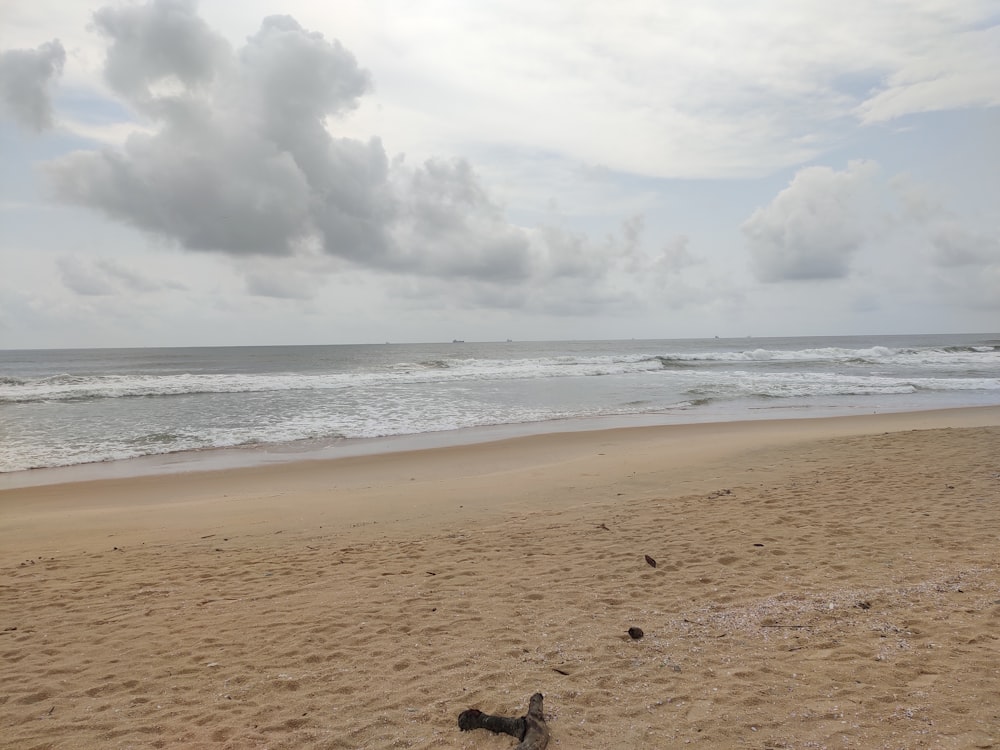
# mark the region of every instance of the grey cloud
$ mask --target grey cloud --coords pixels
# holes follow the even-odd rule
[[[900,203],[902,209],[899,221],[903,223],[925,223],[929,220],[948,213],[942,200],[929,186],[917,180],[907,173],[903,173],[894,176],[888,180],[888,185],[894,192]]]
[[[116,262],[106,259],[97,260],[95,265],[105,274],[109,280],[113,280],[126,289],[130,291],[142,293],[168,289],[178,291],[182,291],[186,289],[184,285],[176,281],[168,280],[152,279],[142,274],[132,270]]]
[[[160,125],[154,135],[133,135],[121,150],[78,152],[48,165],[49,180],[58,198],[96,209],[138,228],[172,238],[188,249],[225,252],[235,255],[293,255],[303,246],[320,246],[329,254],[369,267],[390,271],[511,281],[525,278],[530,270],[528,234],[509,223],[465,160],[431,159],[412,169],[399,160],[391,166],[381,141],[332,137],[325,118],[349,112],[371,88],[370,76],[340,43],[307,31],[289,16],[269,16],[241,50],[232,53],[205,25],[190,2],[158,0],[145,6],[101,9],[94,22],[111,41],[104,73],[118,92]],[[161,91],[164,79],[178,85]]]
[[[58,259],[57,265],[63,284],[72,291],[83,296],[107,296],[115,293],[115,286],[101,273],[96,271],[89,265],[74,257],[63,257]]]
[[[368,78],[345,49],[303,29],[289,17],[269,17],[237,56],[195,14],[193,2],[158,0],[143,6],[102,9],[95,14],[95,25],[111,39],[105,70],[109,82],[132,104],[152,118],[160,128],[152,135],[132,135],[121,150],[78,152],[48,164],[49,179],[57,198],[100,210],[119,221],[174,239],[188,249],[221,251],[236,254],[291,255],[299,244],[318,238],[331,252],[351,257],[380,248],[387,161],[380,143],[331,138],[322,125],[324,116],[351,108],[368,86]],[[180,85],[160,91],[163,80]]]
[[[230,136],[207,129],[200,133],[130,137],[122,151],[77,152],[47,165],[47,172],[57,197],[102,211],[113,218],[135,227],[174,238],[187,248],[249,254],[260,253],[287,254],[307,230],[309,191],[307,182],[288,154],[271,149],[251,134],[235,132]]]
[[[611,287],[599,287],[586,294],[575,293],[574,289],[563,289],[548,287],[530,298],[525,306],[526,311],[565,317],[625,314],[638,312],[644,306],[641,300],[630,290],[618,289]]]
[[[236,56],[237,82],[243,104],[234,115],[238,122],[249,111],[248,125],[257,129],[261,146],[288,157],[301,178],[301,193],[295,201],[294,219],[282,232],[293,241],[297,227],[309,227],[309,231],[329,253],[364,263],[382,264],[389,251],[384,227],[395,211],[388,184],[388,160],[380,140],[374,137],[367,142],[330,136],[324,123],[326,117],[340,115],[356,107],[360,97],[371,89],[370,75],[358,66],[354,56],[337,41],[327,41],[321,34],[308,32],[289,16],[271,16],[263,20],[260,30]],[[220,109],[228,104],[222,97],[213,104]],[[284,243],[287,250],[294,241]]]
[[[52,109],[48,88],[61,73],[65,62],[65,51],[58,39],[40,45],[37,49],[19,49],[0,52],[0,111],[6,110],[10,117],[26,128],[36,131],[41,131],[52,126]]]
[[[339,115],[356,107],[359,97],[371,90],[370,74],[358,67],[355,57],[337,40],[327,41],[322,34],[306,31],[291,16],[270,16],[263,20],[260,31],[240,50],[238,57],[244,83],[252,83],[253,93],[267,103],[267,110],[260,114],[277,116],[270,122],[279,130],[302,123],[311,124],[326,114]]]
[[[951,209],[930,185],[922,183],[907,175],[899,175],[890,180],[890,186],[896,193],[902,209],[897,220],[898,226],[916,232],[918,238],[929,246],[931,263],[940,268],[959,270],[964,269],[971,273],[985,270],[990,267],[1000,267],[1000,231],[974,218],[961,216]]]
[[[623,221],[620,235],[610,235],[599,242],[556,225],[521,230],[527,244],[524,276],[512,283],[507,279],[489,274],[452,276],[443,273],[423,275],[400,287],[400,294],[408,299],[424,301],[436,297],[446,299],[448,304],[459,309],[491,308],[501,310],[519,310],[566,317],[581,315],[631,313],[643,308],[643,295],[638,292],[655,277],[656,260],[642,256],[637,250],[644,218],[636,216]],[[482,197],[471,203],[477,206]],[[518,252],[524,247],[518,242]]]
[[[450,279],[425,277],[401,277],[395,280],[392,286],[392,295],[394,299],[405,302],[408,309],[419,310],[426,309],[428,299],[440,299],[443,307],[459,310],[487,309],[498,310],[518,310],[524,308],[531,298],[531,291],[527,285],[519,284],[500,285],[471,279]]]
[[[263,257],[252,259],[241,259],[240,269],[243,273],[246,290],[251,296],[303,301],[313,299],[326,280],[325,273],[330,261],[320,253],[311,252],[310,257],[301,262],[294,262],[285,258]]]
[[[1000,261],[995,263],[963,268],[958,273],[940,273],[935,275],[932,282],[934,289],[955,305],[977,310],[1000,312],[1000,296],[997,292],[1000,287]]]
[[[626,242],[626,253],[633,253],[641,241],[641,237],[645,224],[644,217],[640,214],[628,218],[622,224],[623,236]]]
[[[399,253],[396,262],[401,269],[446,276],[481,278],[497,281],[521,281],[531,274],[528,233],[508,223],[501,208],[493,201],[466,160],[431,159],[411,172],[400,165],[396,166],[399,191],[399,220],[394,230]]]
[[[547,279],[556,280],[566,277],[573,278],[594,277],[599,273],[589,252],[588,238],[582,234],[565,230],[559,227],[542,227],[536,230],[539,245],[544,251],[544,274]]]
[[[641,272],[645,265],[645,259],[640,251],[645,223],[644,217],[640,214],[626,218],[622,223],[622,241],[619,253],[624,268],[631,272]],[[607,239],[607,246],[612,249],[616,243],[614,236]]]
[[[339,42],[306,30],[288,16],[269,16],[241,48],[232,49],[198,17],[192,1],[154,0],[146,5],[102,8],[95,15],[95,27],[110,41],[104,73],[115,91],[153,126],[151,134],[133,134],[122,147],[77,152],[47,164],[50,185],[57,198],[100,211],[123,223],[169,239],[190,250],[222,252],[242,260],[250,293],[280,297],[295,297],[293,278],[268,279],[254,263],[265,258],[294,257],[299,261],[317,251],[360,267],[394,274],[467,281],[474,288],[543,284],[571,293],[562,279],[584,281],[586,306],[617,296],[602,293],[609,269],[641,272],[642,216],[626,221],[620,237],[600,242],[553,227],[527,228],[513,224],[466,159],[433,158],[411,167],[401,156],[390,161],[380,139],[335,138],[335,118],[351,111],[372,88],[371,77]],[[483,304],[512,305],[523,295],[482,294]]]
[[[497,284],[478,279],[450,279],[422,277],[401,290],[401,296],[412,301],[417,308],[425,308],[427,300],[436,298],[446,301],[447,306],[460,310],[492,309],[497,310],[514,310],[563,317],[634,312],[642,307],[641,301],[630,291],[617,289],[612,285],[599,284],[585,287],[585,292],[574,280],[562,279],[545,282],[534,280],[528,283],[511,285]]]
[[[603,247],[597,247],[585,234],[569,231],[561,227],[544,226],[534,232],[539,251],[540,276],[547,282],[558,282],[564,279],[582,279],[594,282],[600,280],[614,264],[627,256],[628,239],[622,248],[612,236],[608,238]]]
[[[159,83],[178,83],[189,89],[210,82],[228,53],[228,44],[195,14],[195,2],[188,0],[157,0],[146,5],[136,6],[107,6],[96,11],[93,16],[95,29],[112,40],[105,63],[105,77],[110,85],[134,104],[140,106],[161,99],[151,90]]]
[[[688,249],[689,239],[686,235],[680,235],[670,240],[663,248],[660,256],[656,262],[656,267],[662,274],[673,275],[681,273],[684,269],[704,262],[693,255]]]
[[[949,222],[936,228],[931,238],[931,242],[935,252],[933,259],[936,264],[943,267],[980,266],[995,264],[1000,265],[1000,238],[971,231],[953,222]]]
[[[876,227],[872,183],[879,170],[873,162],[854,161],[844,171],[838,172],[828,167],[809,167],[798,172],[789,185],[766,206],[756,210],[741,228],[748,243],[757,277],[766,282],[789,280],[814,280],[842,278],[848,274],[852,256],[873,233]]]
[[[57,260],[57,267],[63,284],[72,291],[84,296],[108,296],[117,294],[123,291],[128,292],[144,293],[164,290],[185,290],[184,285],[171,280],[152,279],[111,260],[103,259],[93,261],[75,256],[63,256]]]
[[[280,299],[286,299],[303,300],[312,298],[314,294],[313,284],[308,280],[295,275],[278,275],[271,273],[266,274],[254,272],[247,275],[246,279],[247,291],[253,296],[269,297]]]

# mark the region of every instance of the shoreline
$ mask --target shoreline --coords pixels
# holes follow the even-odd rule
[[[194,528],[267,526],[295,517],[300,527],[321,521],[357,527],[379,523],[422,528],[460,510],[496,520],[513,511],[531,511],[538,507],[563,508],[568,504],[567,487],[581,487],[572,505],[605,499],[603,494],[618,483],[675,494],[748,467],[762,456],[816,441],[902,431],[1000,425],[1000,406],[816,418],[695,423],[532,434],[495,440],[347,456],[155,474],[143,473],[0,489],[0,547],[10,557],[37,545],[36,533],[46,533],[46,551],[86,548],[79,540],[96,531],[127,541],[176,539]]]
[[[776,414],[741,412],[742,416],[705,414],[702,419],[668,420],[660,413],[575,418],[542,422],[514,423],[372,438],[358,438],[199,449],[64,466],[42,467],[0,473],[0,492],[37,486],[231,470],[319,461],[334,461],[347,458],[459,447],[550,435],[638,429],[677,428],[705,424],[730,424],[888,416],[896,414],[936,414],[996,408],[1000,405],[963,405],[954,407],[888,410],[859,414],[855,408],[831,408],[826,413],[808,414],[797,412],[795,407],[774,407],[781,410]]]

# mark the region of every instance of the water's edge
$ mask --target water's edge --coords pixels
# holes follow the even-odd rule
[[[592,417],[479,427],[378,438],[345,439],[322,443],[314,441],[228,448],[214,448],[59,467],[52,467],[0,473],[0,492],[22,488],[105,480],[219,471],[310,461],[334,461],[338,459],[489,443],[531,436],[650,427],[680,427],[698,424],[735,424],[751,422],[823,419],[898,414],[963,414],[994,409],[1000,404],[949,408],[882,410],[875,412],[848,407],[806,410],[786,409],[770,409],[765,413],[743,413],[722,418],[708,417],[679,421],[675,415],[646,414],[605,417]]]

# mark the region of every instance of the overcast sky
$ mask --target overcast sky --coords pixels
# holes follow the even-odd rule
[[[165,0],[137,3],[36,0],[2,4],[0,25],[0,348],[382,342],[451,340],[639,338],[1000,331],[1000,8],[994,0],[854,0],[539,2],[532,0],[353,2]]]

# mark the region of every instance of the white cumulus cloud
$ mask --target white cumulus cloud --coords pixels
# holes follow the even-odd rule
[[[755,273],[761,281],[836,279],[848,275],[852,257],[876,229],[878,216],[873,210],[874,180],[879,174],[879,166],[873,162],[853,161],[841,172],[825,166],[808,167],[799,171],[788,186],[767,205],[756,210],[741,227],[749,247]]]

